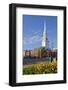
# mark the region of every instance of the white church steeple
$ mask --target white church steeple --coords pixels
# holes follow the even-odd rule
[[[49,44],[47,36],[46,23],[47,22],[44,22],[44,29],[42,39],[42,47],[46,47],[44,48],[47,49],[49,47],[48,42]]]
[[[46,23],[44,21],[44,29],[42,39],[42,47],[46,47]]]

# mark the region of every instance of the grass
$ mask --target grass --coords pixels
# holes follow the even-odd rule
[[[25,75],[38,74],[46,74],[53,73],[57,73],[57,62],[43,62],[45,63],[41,63],[28,65],[27,66],[23,68],[23,74]]]

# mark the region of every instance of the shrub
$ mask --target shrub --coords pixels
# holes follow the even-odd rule
[[[57,73],[57,62],[44,62],[46,63],[42,63],[29,65],[28,66],[23,68],[23,74],[27,75],[28,74],[42,74],[53,73]]]

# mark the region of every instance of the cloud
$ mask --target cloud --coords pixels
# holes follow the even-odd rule
[[[28,44],[34,44],[40,42],[42,40],[41,36],[37,34],[38,35],[34,35],[26,39],[24,39],[24,43],[25,45]]]
[[[36,43],[41,41],[41,37],[38,35],[34,35],[36,36],[32,36],[29,40],[30,43],[33,44],[31,43]]]
[[[34,35],[36,35],[42,32],[40,31],[42,30],[39,30],[35,32],[33,31],[32,31]]]

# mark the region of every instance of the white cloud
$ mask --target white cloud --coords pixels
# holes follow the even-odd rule
[[[40,42],[42,39],[38,34],[36,35],[34,35],[26,39],[24,39],[24,44],[34,44]]]

